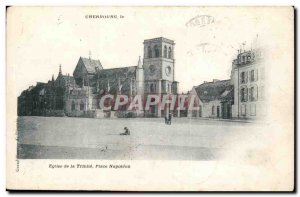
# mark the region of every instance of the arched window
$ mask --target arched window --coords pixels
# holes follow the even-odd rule
[[[155,45],[154,48],[155,53],[155,57],[159,57],[160,53],[159,54],[159,49],[157,45]]]
[[[212,115],[216,114],[215,113],[215,106],[212,106]]]
[[[169,47],[168,56],[169,59],[173,58],[172,57],[172,51],[171,47]]]
[[[83,101],[81,101],[80,106],[80,110],[83,111],[84,109],[84,105]]]
[[[71,110],[74,111],[75,109],[75,102],[73,100],[72,103]]]
[[[148,58],[152,58],[152,51],[150,46],[148,46]]]
[[[165,44],[164,48],[164,52],[163,57],[166,58],[167,58],[167,46]]]

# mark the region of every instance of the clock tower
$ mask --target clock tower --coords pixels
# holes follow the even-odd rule
[[[163,95],[168,94],[177,94],[178,84],[174,79],[175,74],[174,73],[174,66],[175,61],[174,56],[174,45],[175,45],[174,41],[163,37],[157,38],[144,40],[144,56],[143,60],[144,76],[144,95],[146,96],[150,94],[154,94],[158,95],[162,98]],[[165,114],[167,110],[163,109],[161,110],[156,107],[150,111],[158,116],[158,117]]]
[[[144,41],[144,57],[143,61],[144,71],[144,76],[145,94],[177,94],[177,83],[174,79],[174,45],[175,45],[174,41],[163,37],[145,40]]]

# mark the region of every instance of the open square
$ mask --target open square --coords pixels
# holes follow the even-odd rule
[[[102,159],[133,160],[137,159],[172,160],[212,160],[219,159],[233,140],[242,140],[246,134],[242,131],[246,123],[248,130],[252,123],[223,121],[217,120],[210,120],[187,118],[174,118],[171,125],[164,124],[164,118],[102,119],[80,118],[58,117],[18,117],[18,159]],[[124,132],[124,126],[130,130],[130,135],[127,136],[119,134]]]

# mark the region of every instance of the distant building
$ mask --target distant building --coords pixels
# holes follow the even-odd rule
[[[234,61],[233,59],[232,68],[231,79],[234,85],[234,93],[233,118],[255,118],[264,117],[267,112],[267,107],[265,101],[265,67],[263,61],[263,55],[260,47],[252,50],[246,51],[239,50],[237,57]]]
[[[56,81],[52,76],[52,80],[47,83],[39,83],[35,86],[23,91],[18,98],[18,115],[50,115],[59,116],[63,115],[72,116],[82,116],[95,117],[104,116],[108,117],[115,116],[119,117],[125,115],[127,106],[122,106],[116,110],[104,111],[100,108],[99,101],[105,95],[110,94],[115,96],[120,94],[126,95],[131,99],[137,94],[146,97],[150,94],[154,94],[159,96],[177,94],[178,88],[178,83],[174,78],[174,70],[175,66],[174,53],[174,41],[162,37],[152,39],[144,40],[144,57],[142,61],[139,57],[137,65],[126,67],[108,69],[104,69],[100,61],[89,58],[80,57],[72,75],[63,75],[60,67]],[[160,117],[170,112],[168,103],[165,108],[161,109],[159,105],[151,106],[148,111],[138,111],[134,110],[130,112],[133,115]],[[114,99],[108,102],[113,103]],[[177,111],[171,112],[177,114]]]
[[[232,84],[230,80],[217,80],[215,79],[211,82],[205,82],[198,86],[194,86],[190,92],[189,91],[189,96],[190,102],[194,103],[193,107],[198,107],[198,110],[188,110],[188,116],[191,117],[217,118],[223,118],[227,119],[232,117],[232,111],[231,107],[233,103],[234,89]],[[196,96],[194,101],[191,100],[192,96]]]

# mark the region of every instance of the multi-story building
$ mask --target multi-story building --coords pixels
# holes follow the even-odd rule
[[[266,116],[267,112],[267,108],[265,100],[265,66],[263,62],[263,55],[261,49],[257,48],[257,49],[246,51],[239,50],[238,53],[237,58],[233,60],[232,66],[231,79],[234,86],[234,102],[232,114],[234,118],[260,118]]]

